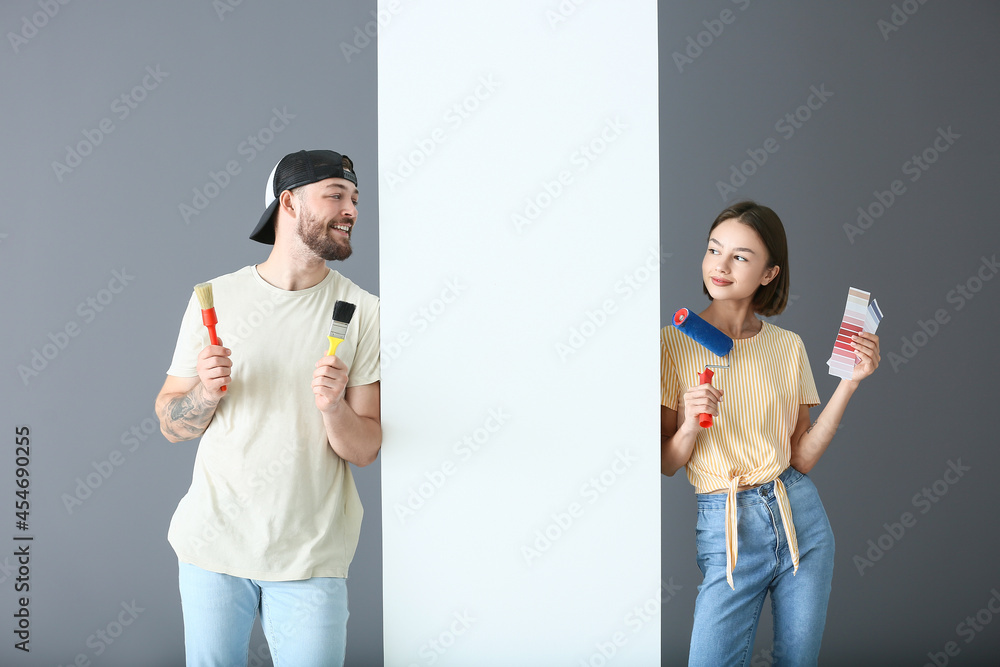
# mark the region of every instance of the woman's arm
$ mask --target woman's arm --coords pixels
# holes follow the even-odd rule
[[[800,472],[807,473],[814,467],[827,448],[838,428],[842,417],[849,401],[858,387],[861,380],[869,376],[878,366],[880,360],[878,335],[865,333],[854,337],[854,345],[857,356],[862,360],[855,366],[851,380],[843,379],[816,421],[810,425],[809,407],[801,404],[797,423],[790,440],[791,450],[790,465]]]
[[[718,416],[718,403],[722,397],[722,391],[708,383],[689,388],[683,396],[683,402],[676,411],[661,405],[661,473],[671,477],[691,459],[696,438],[701,429],[697,415],[703,412]]]

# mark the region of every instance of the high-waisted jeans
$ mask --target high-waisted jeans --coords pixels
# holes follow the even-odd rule
[[[772,482],[738,493],[738,558],[733,572],[735,591],[726,581],[725,494],[698,494],[697,542],[698,564],[704,576],[696,601],[689,660],[689,665],[710,667],[750,665],[757,627],[766,594],[770,593],[774,628],[774,666],[817,664],[831,586],[834,558],[834,540],[830,524],[815,486],[808,477],[789,467],[779,476],[787,491],[800,554],[799,568],[795,574]]]

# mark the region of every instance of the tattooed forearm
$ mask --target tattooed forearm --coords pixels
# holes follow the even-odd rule
[[[199,384],[188,393],[168,399],[160,411],[161,430],[179,440],[187,440],[195,438],[203,434],[213,417],[218,403],[206,400],[202,391],[203,387]]]
[[[841,382],[817,419],[806,428],[792,435],[790,463],[797,471],[808,473],[815,465],[825,452],[840,427],[846,406],[856,387],[846,382]],[[802,404],[799,411],[799,419],[796,423],[796,428],[801,429],[803,423],[808,423],[808,408]]]
[[[838,423],[835,427],[831,427],[828,423],[822,423],[819,418],[806,429],[805,434],[813,433],[815,437],[821,437],[832,439],[838,430],[843,427],[843,423]]]

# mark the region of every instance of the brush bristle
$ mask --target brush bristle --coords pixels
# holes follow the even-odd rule
[[[333,321],[345,324],[349,324],[356,309],[356,305],[345,301],[336,301],[333,313]]]
[[[205,310],[210,309],[214,307],[214,300],[212,287],[211,283],[206,282],[195,285],[194,290],[202,309]]]

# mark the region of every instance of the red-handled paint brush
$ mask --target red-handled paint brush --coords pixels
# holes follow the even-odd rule
[[[206,282],[196,285],[194,289],[202,310],[202,314],[203,324],[208,328],[210,339],[212,345],[220,345],[216,330],[216,325],[218,321],[214,306],[214,301],[212,285]],[[221,391],[226,391],[228,387],[222,386]]]

